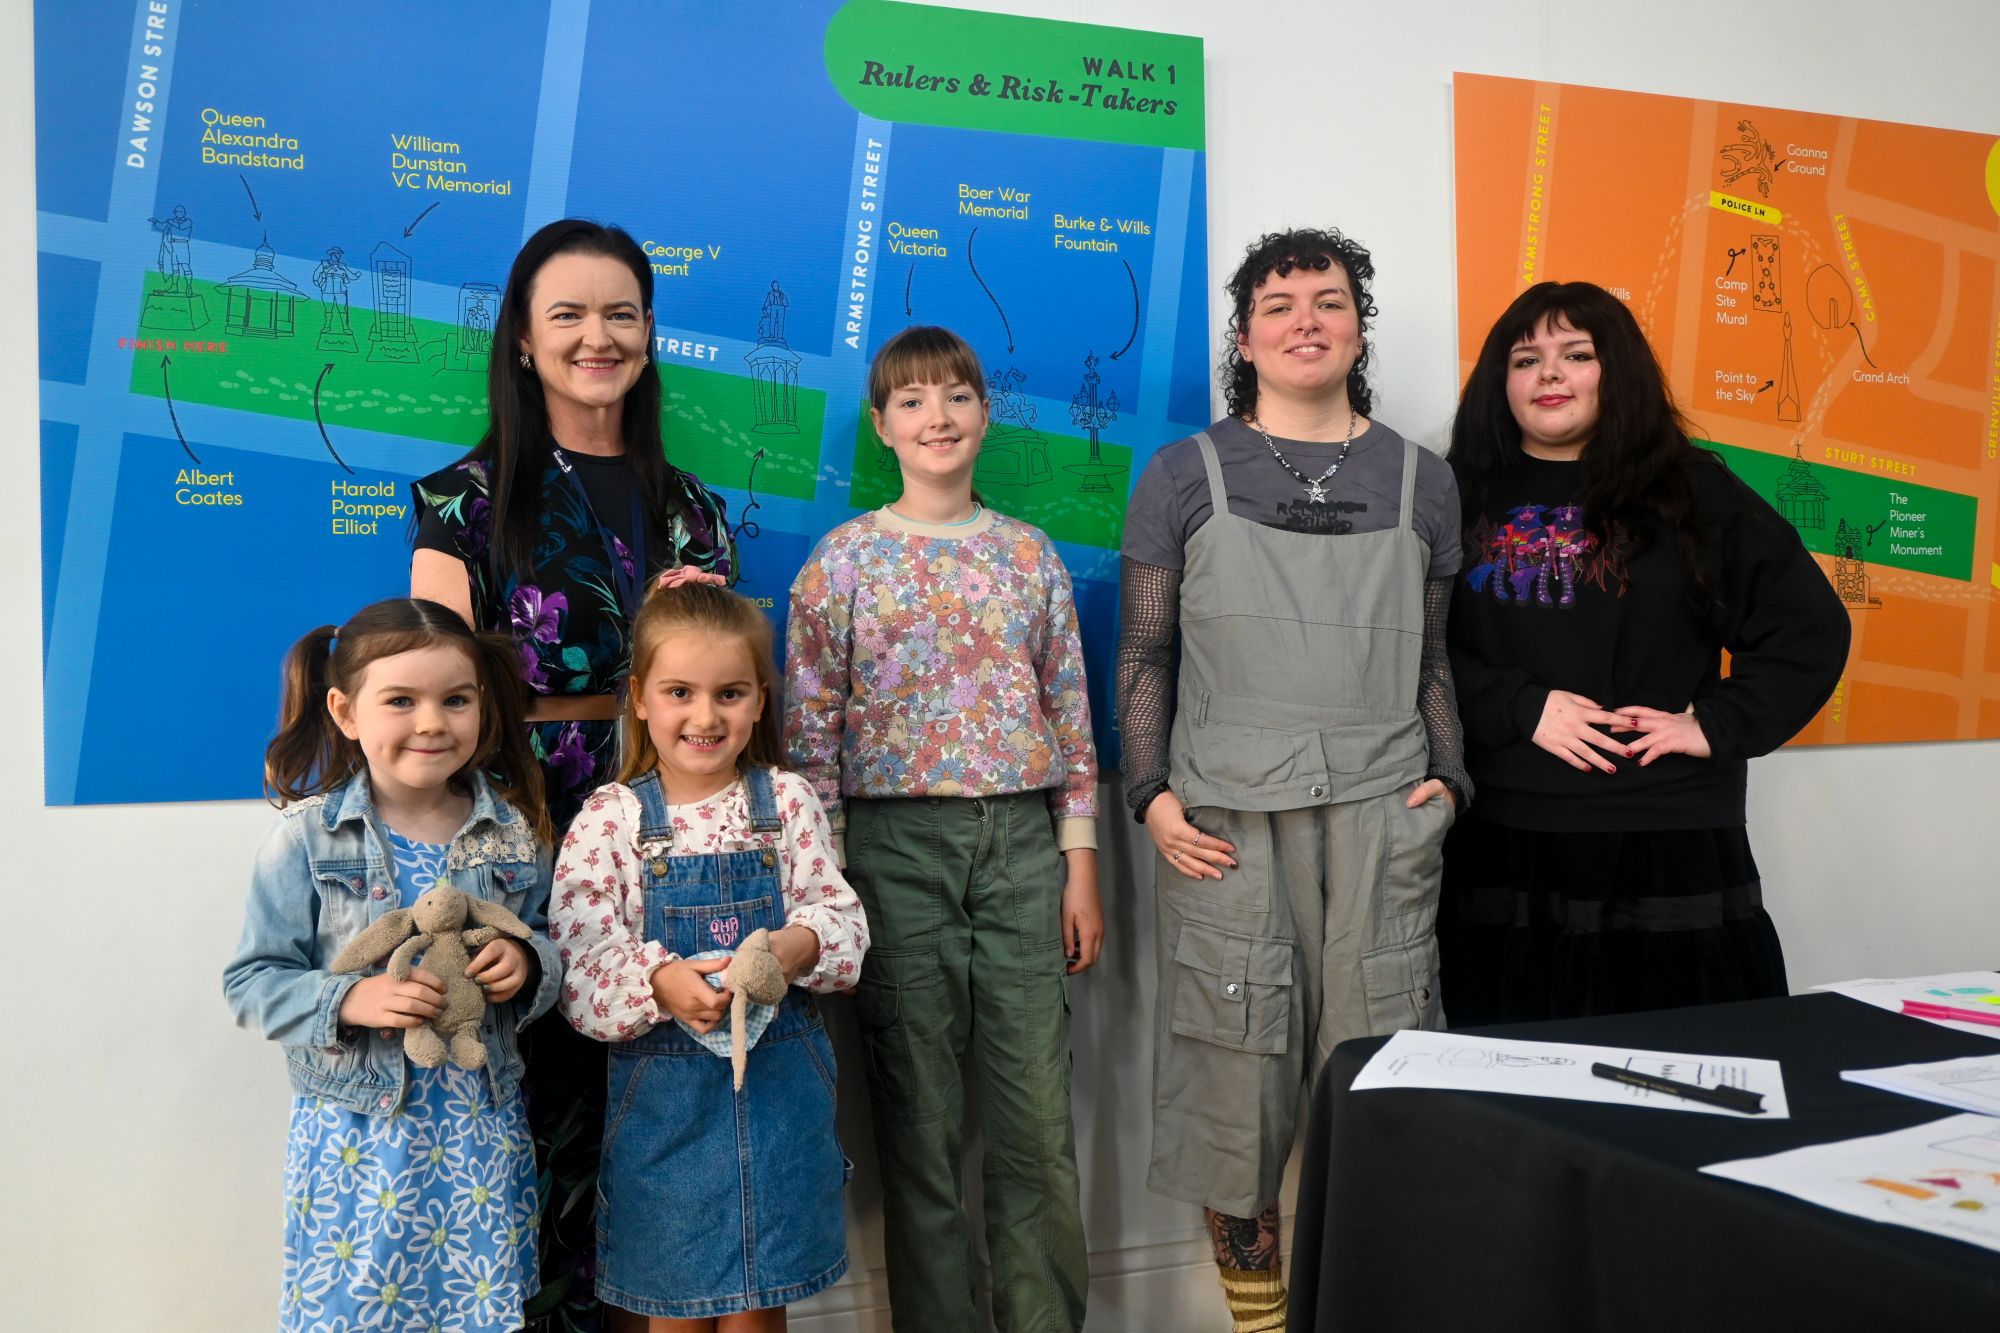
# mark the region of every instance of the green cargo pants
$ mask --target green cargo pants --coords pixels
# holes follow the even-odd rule
[[[980,1075],[985,1221],[995,1321],[1004,1333],[1070,1333],[1083,1325],[1088,1278],[1070,1106],[1070,1060],[1059,908],[1065,873],[1044,791],[990,798],[855,799],[848,802],[846,872],[867,910],[872,937],[859,985],[857,1010],[869,1063],[869,1084],[884,1198],[886,1252],[893,1325],[900,1333],[935,1333],[976,1328],[971,1240],[960,1184],[967,1056],[976,1059]]]

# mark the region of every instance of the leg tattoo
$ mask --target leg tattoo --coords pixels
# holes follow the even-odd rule
[[[1252,1272],[1275,1270],[1280,1264],[1280,1218],[1278,1205],[1274,1204],[1255,1218],[1243,1218],[1204,1209],[1216,1263],[1220,1267]]]

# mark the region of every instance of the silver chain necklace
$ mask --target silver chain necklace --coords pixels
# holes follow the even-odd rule
[[[1269,433],[1254,416],[1246,423],[1261,436],[1275,461],[1287,472],[1306,487],[1306,496],[1311,503],[1320,504],[1325,502],[1327,492],[1323,484],[1339,471],[1348,455],[1358,418],[1356,413],[1350,408],[1350,418],[1346,435],[1342,441],[1339,453],[1330,465],[1316,477],[1309,478],[1293,466],[1278,449]]]

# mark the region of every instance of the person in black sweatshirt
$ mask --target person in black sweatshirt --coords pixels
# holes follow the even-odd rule
[[[1792,527],[1689,435],[1646,338],[1624,303],[1592,283],[1541,283],[1520,294],[1490,331],[1464,389],[1448,454],[1462,497],[1466,559],[1453,591],[1448,637],[1470,772],[1481,798],[1448,835],[1438,933],[1445,1012],[1453,1027],[1647,1009],[1786,994],[1784,961],[1745,829],[1746,761],[1779,747],[1815,716],[1842,674],[1851,631],[1847,611]]]

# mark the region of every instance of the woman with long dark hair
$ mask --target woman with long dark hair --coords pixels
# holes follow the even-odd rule
[[[1481,800],[1448,838],[1439,932],[1447,1014],[1454,1026],[1626,1011],[1785,994],[1784,961],[1745,831],[1746,761],[1791,739],[1828,698],[1844,667],[1850,627],[1843,605],[1791,526],[1710,452],[1694,445],[1642,330],[1623,302],[1592,283],[1549,283],[1522,292],[1489,332],[1463,392],[1448,454],[1463,501],[1465,561],[1453,598],[1449,641],[1470,768]]]
[[[1278,1192],[1301,1090],[1334,1044],[1351,1037],[1440,1024],[1433,931],[1442,838],[1457,804],[1468,798],[1445,646],[1445,613],[1459,559],[1457,500],[1444,462],[1374,418],[1367,374],[1373,264],[1367,249],[1334,231],[1299,230],[1260,237],[1227,285],[1233,304],[1222,361],[1228,416],[1199,435],[1161,448],[1138,480],[1126,518],[1117,685],[1128,802],[1155,842],[1159,973],[1151,1189],[1204,1207],[1227,1301],[1237,1330],[1283,1329],[1287,1299],[1279,1269]]]
[[[411,593],[452,606],[477,628],[511,634],[530,695],[530,741],[545,773],[548,805],[558,830],[576,814],[584,797],[615,774],[615,720],[628,666],[630,624],[655,573],[684,564],[735,579],[737,562],[722,500],[665,456],[660,419],[663,388],[651,360],[653,276],[641,249],[624,230],[566,218],[537,230],[513,262],[494,329],[487,432],[465,458],[415,483],[418,510]],[[596,1326],[590,1266],[594,1245],[592,1212],[605,1081],[605,1051],[558,1020],[540,1022],[525,1035],[530,1113],[540,1157],[555,1178],[542,1230],[545,1298],[529,1308],[545,1319],[560,1300],[570,1329]]]

